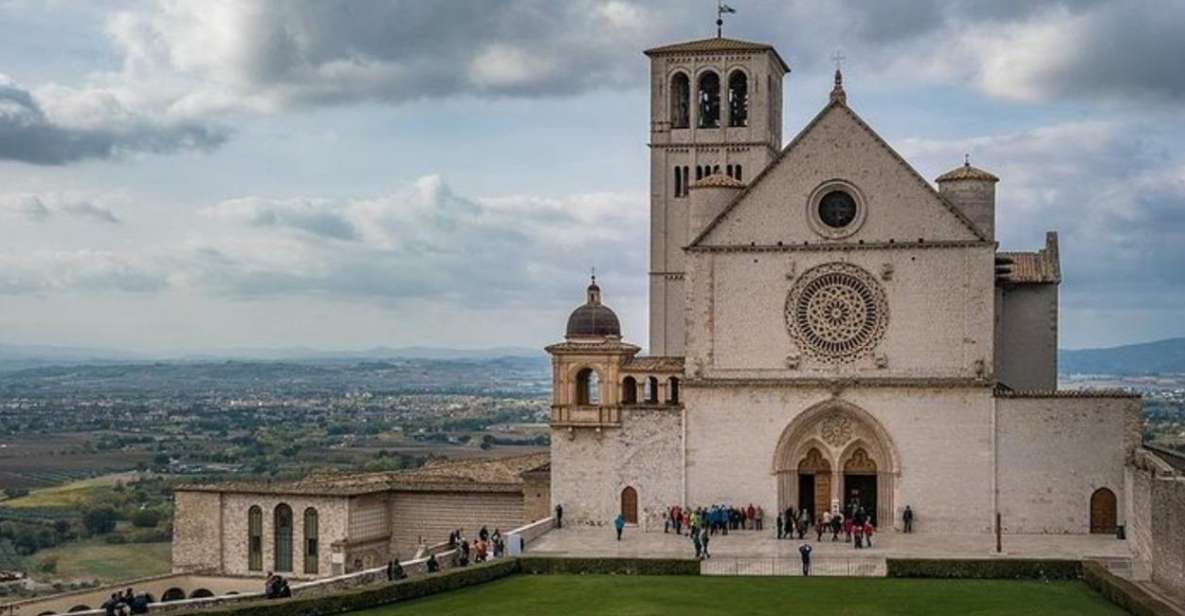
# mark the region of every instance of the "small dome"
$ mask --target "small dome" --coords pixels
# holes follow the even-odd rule
[[[963,165],[942,175],[935,179],[939,182],[965,180],[974,180],[994,182],[998,182],[999,178],[988,172],[970,165],[968,160]]]
[[[731,177],[721,174],[714,174],[706,177],[693,183],[690,188],[694,189],[699,188],[715,187],[734,188],[744,188],[745,184]]]
[[[612,310],[601,303],[600,289],[593,278],[587,290],[588,295],[587,302],[572,312],[567,323],[566,338],[607,337],[621,337],[621,331],[618,318]]]

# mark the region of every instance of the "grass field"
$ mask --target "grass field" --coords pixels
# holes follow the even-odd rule
[[[97,580],[105,582],[114,582],[168,573],[171,568],[171,544],[167,542],[112,545],[99,542],[84,542],[40,551],[30,558],[35,562],[51,557],[57,557],[57,573],[51,576],[58,579]]]
[[[1081,583],[971,580],[916,580],[873,578],[679,577],[615,576],[518,575],[498,581],[400,604],[356,613],[360,616],[435,616],[480,614],[486,616],[535,614],[636,616],[662,614],[697,616],[712,614],[764,615],[800,613],[818,616],[937,615],[979,616],[996,615],[1087,616],[1125,614]]]
[[[14,499],[3,501],[0,506],[18,509],[74,508],[87,504],[94,493],[111,487],[119,483],[131,483],[138,475],[134,472],[112,474],[71,482],[63,485],[32,490],[28,495]]]

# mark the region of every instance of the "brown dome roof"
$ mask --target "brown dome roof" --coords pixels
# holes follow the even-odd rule
[[[600,288],[595,284],[595,277],[587,289],[588,297],[587,302],[572,312],[567,323],[566,338],[601,337],[621,337],[621,330],[619,320],[615,313],[608,307],[602,304],[600,300]]]
[[[955,169],[943,174],[936,179],[937,182],[964,180],[978,180],[983,181],[998,182],[999,178],[988,172],[970,165],[968,161],[965,164]]]

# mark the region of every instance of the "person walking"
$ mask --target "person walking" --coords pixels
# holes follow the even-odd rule
[[[759,531],[764,530],[764,518],[765,514],[763,509],[760,505],[756,509],[755,522],[756,526],[755,530]]]
[[[914,513],[909,505],[907,505],[902,515],[904,530],[905,533],[912,533],[912,525],[914,517]]]
[[[691,533],[691,540],[694,547],[695,553],[695,558],[698,560],[702,559],[702,545],[700,537],[698,533]]]
[[[616,537],[619,542],[621,540],[623,531],[625,526],[625,520],[622,514],[618,514],[613,523],[616,530]]]
[[[871,521],[866,521],[864,525],[864,529],[865,547],[872,548],[872,543],[871,539],[874,532],[874,528]]]
[[[811,554],[812,548],[808,543],[804,543],[800,546],[799,550],[802,562],[802,573],[804,577],[810,576]]]
[[[861,524],[853,524],[852,529],[852,535],[854,543],[854,547],[857,549],[863,548],[863,538],[864,526]]]
[[[709,533],[707,528],[702,528],[700,531],[700,537],[702,545],[703,554],[703,558],[710,559],[711,557],[709,550],[710,533]]]
[[[781,513],[779,513],[776,519],[776,523],[777,539],[780,540],[783,538],[784,534],[783,517]]]

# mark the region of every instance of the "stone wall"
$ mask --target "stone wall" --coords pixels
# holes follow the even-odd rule
[[[997,315],[995,361],[997,380],[1015,390],[1054,390],[1057,386],[1058,288],[1056,284],[1026,284],[998,289],[999,298]]]
[[[225,493],[222,500],[221,574],[265,577],[267,571],[274,570],[275,552],[274,511],[279,504],[284,503],[291,507],[293,512],[293,571],[284,574],[295,579],[328,576],[333,570],[330,545],[347,537],[348,501],[347,497]],[[256,505],[262,508],[263,546],[262,570],[250,571],[248,556],[248,510]],[[304,511],[311,507],[318,511],[318,573],[304,574]],[[190,517],[189,511],[178,508],[185,513],[180,517]]]
[[[450,531],[460,528],[470,540],[476,536],[481,526],[486,525],[491,534],[496,527],[504,533],[527,522],[523,504],[523,495],[518,492],[481,492],[459,493],[437,492],[400,492],[395,494],[392,502],[394,541],[395,547],[401,556],[414,554],[420,537],[430,544],[446,539]]]
[[[179,514],[175,517],[172,547],[172,568],[174,572],[213,570],[221,571],[223,555],[222,526],[222,495],[218,493],[177,491],[175,495],[175,510]]]
[[[1126,500],[1124,466],[1129,455],[1137,445],[1140,434],[1140,400],[1132,397],[1004,397],[997,399],[1000,513],[1005,531],[1013,533],[1089,533],[1091,495],[1100,488],[1111,489],[1120,505],[1117,513],[1119,525],[1124,523],[1125,511],[1122,505]]]
[[[772,517],[779,506],[779,477],[774,471],[779,446],[798,416],[848,405],[861,409],[888,437],[883,445],[896,460],[896,475],[884,459],[878,461],[878,470],[889,473],[878,478],[878,510],[887,505],[892,520],[878,519],[880,527],[900,526],[900,512],[909,504],[915,512],[915,532],[989,532],[992,524],[990,391],[986,387],[949,389],[849,387],[835,396],[828,388],[743,386],[697,387],[690,385],[685,390],[688,409],[688,503],[695,506],[719,503],[760,505]],[[861,433],[856,429],[850,438],[837,439],[834,446],[808,434],[836,471]],[[838,497],[841,485],[833,482],[833,494]]]
[[[553,506],[560,503],[564,509],[564,524],[592,524],[609,525],[619,512],[621,492],[628,486],[637,490],[639,522],[644,523],[649,511],[652,523],[661,524],[658,517],[663,508],[681,502],[681,416],[678,408],[648,409],[622,407],[622,428],[597,432],[591,429],[553,429],[551,437],[551,493]]]
[[[970,247],[870,249],[830,251],[694,253],[689,260],[689,299],[686,361],[690,377],[729,379],[790,379],[850,377],[881,378],[988,378],[993,364],[993,250],[991,246]],[[870,352],[850,363],[831,363],[814,359],[807,349],[800,348],[787,330],[786,301],[796,279],[811,268],[836,261],[859,266],[883,289],[888,305],[887,326],[882,340]]]
[[[1152,563],[1152,581],[1185,593],[1185,478],[1181,477],[1155,479],[1151,486],[1153,554]]]

